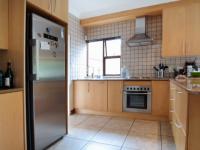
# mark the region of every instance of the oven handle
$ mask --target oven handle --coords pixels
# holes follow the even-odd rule
[[[124,94],[128,95],[127,94],[142,95],[151,95],[151,92],[145,93],[131,93],[124,91]]]

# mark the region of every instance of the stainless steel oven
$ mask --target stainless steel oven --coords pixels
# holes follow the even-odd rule
[[[142,112],[151,113],[151,87],[147,86],[125,86],[124,89],[123,94],[124,92],[123,105],[123,112]]]

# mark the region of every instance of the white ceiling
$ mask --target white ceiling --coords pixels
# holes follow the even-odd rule
[[[69,12],[74,15],[81,19],[88,18],[96,16],[118,12],[133,9],[138,8],[160,4],[175,1],[177,0],[69,0]]]

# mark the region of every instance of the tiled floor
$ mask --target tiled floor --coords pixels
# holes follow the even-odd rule
[[[80,115],[76,114],[69,117],[69,134],[56,144],[48,150],[175,150],[175,147],[169,123],[165,122],[152,121],[136,120],[126,119],[122,118],[101,116],[87,115]]]

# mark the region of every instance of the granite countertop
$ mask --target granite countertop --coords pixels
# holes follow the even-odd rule
[[[160,78],[152,77],[148,77],[138,78],[140,77],[132,78],[125,78],[115,77],[117,78],[113,77],[108,77],[104,78],[86,78],[74,79],[74,81],[116,81],[114,80],[119,81],[121,80],[126,81],[167,81],[170,79],[168,78]]]
[[[188,78],[184,80],[176,80],[174,79],[170,81],[172,81],[178,86],[184,89],[190,93],[192,94],[196,94],[200,95],[200,78]]]
[[[9,93],[23,91],[25,89],[21,88],[14,88],[12,89],[2,89],[0,90],[0,94],[4,94]]]

